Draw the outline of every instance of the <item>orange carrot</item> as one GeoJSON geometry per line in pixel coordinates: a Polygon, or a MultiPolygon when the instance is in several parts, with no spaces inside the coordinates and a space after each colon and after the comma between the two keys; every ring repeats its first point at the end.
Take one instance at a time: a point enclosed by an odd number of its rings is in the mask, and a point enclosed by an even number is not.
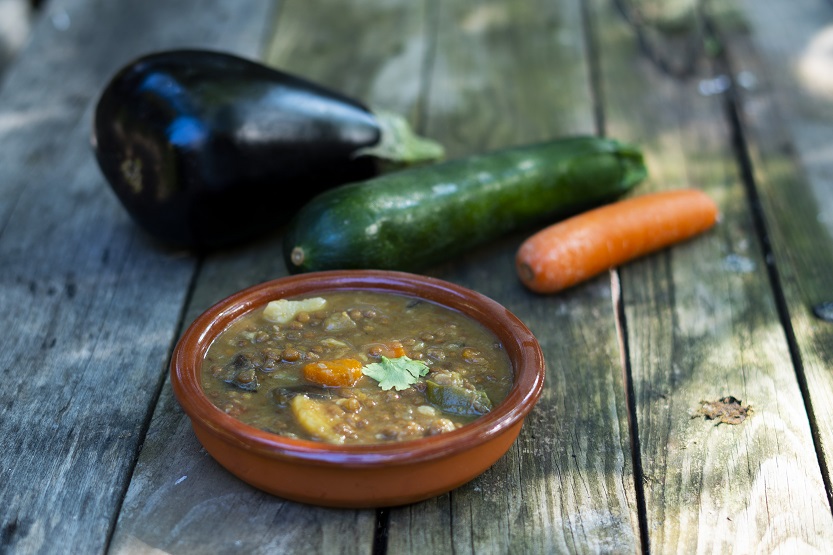
{"type": "Polygon", "coordinates": [[[718,211],[715,203],[701,191],[685,189],[649,194],[620,201],[580,214],[544,229],[526,240],[516,254],[516,270],[522,282],[531,290],[540,293],[555,293],[594,276],[606,270],[689,238],[710,228],[716,222],[718,211]]]}
{"type": "Polygon", "coordinates": [[[354,385],[362,376],[362,364],[359,360],[353,359],[334,359],[336,360],[314,362],[306,364],[303,368],[304,377],[308,380],[325,386],[338,387],[349,387],[354,385]]]}
{"type": "Polygon", "coordinates": [[[375,343],[367,345],[368,354],[374,357],[384,356],[388,358],[399,358],[407,355],[404,347],[400,341],[395,340],[385,343],[375,343]]]}

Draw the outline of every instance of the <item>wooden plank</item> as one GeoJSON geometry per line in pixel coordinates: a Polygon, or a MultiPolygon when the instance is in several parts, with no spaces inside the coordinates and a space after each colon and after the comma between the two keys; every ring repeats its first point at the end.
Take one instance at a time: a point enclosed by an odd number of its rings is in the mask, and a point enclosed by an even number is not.
{"type": "Polygon", "coordinates": [[[371,109],[389,110],[416,119],[425,91],[424,67],[432,46],[432,37],[427,27],[425,1],[407,2],[400,0],[361,0],[351,3],[349,10],[343,4],[327,0],[316,0],[312,2],[286,2],[281,14],[281,21],[288,22],[276,29],[266,55],[271,64],[341,91],[368,104],[371,109]]]}
{"type": "Polygon", "coordinates": [[[3,335],[0,357],[3,387],[0,393],[0,520],[0,552],[99,552],[104,549],[144,432],[145,421],[160,388],[195,262],[193,258],[154,246],[131,224],[100,175],[90,152],[90,113],[97,93],[116,67],[148,48],[222,44],[246,52],[255,41],[265,14],[258,2],[134,2],[106,3],[77,0],[57,0],[46,7],[29,44],[5,74],[0,94],[0,290],[0,315],[4,328],[15,332],[3,335]]]}
{"type": "MultiPolygon", "coordinates": [[[[634,552],[640,549],[624,393],[609,282],[607,275],[564,295],[540,298],[525,291],[514,274],[514,253],[525,234],[521,233],[470,253],[463,259],[431,269],[429,273],[478,290],[501,302],[527,323],[540,339],[549,366],[543,399],[529,418],[516,445],[486,474],[449,494],[417,505],[390,510],[388,545],[392,553],[459,552],[634,552]]],[[[579,2],[433,2],[429,16],[438,36],[429,70],[430,87],[425,110],[426,132],[444,142],[452,157],[572,133],[594,133],[594,116],[579,2]]]]}
{"type": "MultiPolygon", "coordinates": [[[[366,553],[372,550],[375,537],[376,513],[372,510],[334,510],[297,504],[254,490],[225,471],[200,448],[167,383],[157,406],[113,540],[113,552],[122,553],[154,549],[175,552],[238,551],[248,553],[366,553]]],[[[323,0],[282,3],[273,36],[263,56],[266,63],[331,87],[376,107],[414,115],[421,91],[425,36],[424,5],[409,0],[353,2],[350,10],[343,10],[340,2],[323,0]],[[360,41],[356,36],[356,29],[362,29],[360,41]]],[[[281,253],[281,235],[278,231],[255,243],[207,257],[199,272],[185,319],[188,323],[214,302],[247,286],[287,274],[281,253]]]]}
{"type": "Polygon", "coordinates": [[[635,48],[634,33],[605,1],[595,5],[605,98],[605,116],[611,133],[633,139],[647,148],[652,179],[640,192],[689,186],[705,190],[718,202],[723,216],[717,228],[703,237],[621,268],[622,286],[643,468],[649,543],[651,552],[752,552],[788,549],[821,551],[833,541],[833,525],[807,417],[767,272],[761,244],[755,240],[755,227],[732,144],[731,123],[725,115],[725,98],[700,94],[698,85],[712,84],[713,68],[702,58],[689,78],[675,78],[660,70],[635,48]],[[740,425],[716,424],[697,414],[703,401],[714,401],[730,394],[753,408],[751,416],[740,425]]]}
{"type": "Polygon", "coordinates": [[[435,2],[428,16],[437,35],[429,76],[430,88],[427,99],[427,129],[434,135],[442,135],[452,157],[547,139],[564,134],[577,133],[594,134],[595,128],[588,78],[579,8],[574,2],[528,2],[518,6],[489,2],[461,2],[435,2]]]}
{"type": "Polygon", "coordinates": [[[733,73],[752,85],[738,89],[745,136],[755,171],[754,175],[773,254],[773,266],[784,292],[785,308],[790,318],[791,334],[799,357],[827,474],[833,462],[833,323],[822,321],[813,314],[813,307],[833,300],[833,189],[830,185],[833,162],[829,154],[829,146],[833,140],[833,61],[829,55],[831,39],[829,24],[833,17],[833,8],[827,3],[800,1],[783,4],[776,2],[736,2],[746,24],[746,33],[724,25],[721,29],[729,45],[733,73]]]}

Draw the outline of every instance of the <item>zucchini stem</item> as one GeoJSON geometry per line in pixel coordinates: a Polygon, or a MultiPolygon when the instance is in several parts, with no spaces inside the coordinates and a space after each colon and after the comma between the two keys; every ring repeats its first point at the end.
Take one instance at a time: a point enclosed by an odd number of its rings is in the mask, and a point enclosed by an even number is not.
{"type": "Polygon", "coordinates": [[[290,256],[291,262],[296,266],[301,266],[305,259],[305,253],[302,247],[297,246],[293,248],[290,256]]]}

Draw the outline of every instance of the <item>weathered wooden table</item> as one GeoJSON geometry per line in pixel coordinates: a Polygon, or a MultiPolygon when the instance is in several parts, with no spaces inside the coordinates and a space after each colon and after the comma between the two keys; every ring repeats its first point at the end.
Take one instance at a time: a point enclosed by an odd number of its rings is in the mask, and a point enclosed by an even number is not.
{"type": "Polygon", "coordinates": [[[833,299],[833,5],[823,0],[730,0],[710,3],[619,0],[480,1],[434,0],[281,1],[229,0],[131,1],[54,0],[46,4],[27,47],[2,77],[0,103],[0,553],[279,553],[824,552],[833,547],[830,470],[833,454],[833,324],[814,315],[813,307],[833,299]],[[493,296],[525,321],[541,341],[548,362],[545,392],[512,450],[482,477],[446,495],[411,506],[360,511],[323,509],[284,501],[252,489],[223,470],[201,449],[168,387],[168,357],[184,326],[213,302],[241,288],[285,274],[278,233],[240,248],[200,257],[159,247],[133,225],[98,171],[89,146],[91,112],[99,90],[116,69],[140,53],[181,46],[211,47],[259,59],[346,92],[372,105],[406,114],[419,132],[443,141],[451,157],[568,134],[597,133],[641,144],[652,175],[637,191],[700,187],[718,201],[723,216],[717,228],[695,240],[627,265],[562,294],[540,298],[522,289],[511,262],[523,235],[512,236],[426,272],[493,296]],[[753,410],[742,423],[722,424],[701,415],[702,404],[731,395],[753,410]]]}

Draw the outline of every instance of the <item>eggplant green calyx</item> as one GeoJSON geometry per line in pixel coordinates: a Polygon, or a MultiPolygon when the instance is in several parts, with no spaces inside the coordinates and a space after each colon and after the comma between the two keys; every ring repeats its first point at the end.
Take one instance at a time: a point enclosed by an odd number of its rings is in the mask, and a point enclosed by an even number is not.
{"type": "Polygon", "coordinates": [[[380,130],[380,138],[377,144],[359,149],[355,152],[354,157],[367,155],[384,160],[406,164],[411,164],[432,161],[443,158],[445,154],[444,147],[436,141],[417,135],[412,129],[405,118],[398,114],[390,112],[372,110],[380,130]]]}

